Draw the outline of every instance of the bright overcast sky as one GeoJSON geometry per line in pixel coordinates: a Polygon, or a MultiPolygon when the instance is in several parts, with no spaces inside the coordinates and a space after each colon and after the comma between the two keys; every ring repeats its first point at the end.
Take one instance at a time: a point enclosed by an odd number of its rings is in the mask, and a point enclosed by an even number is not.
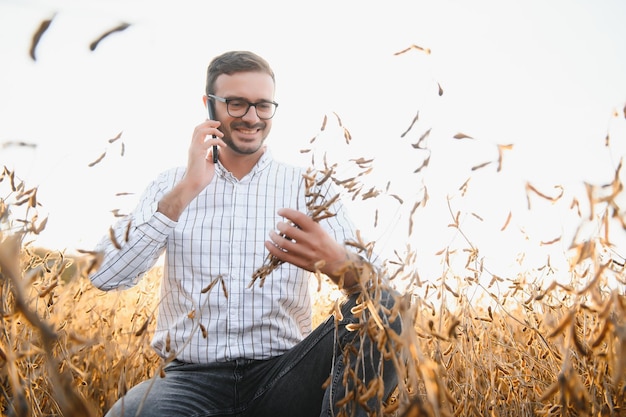
{"type": "MultiPolygon", "coordinates": [[[[611,116],[626,104],[626,3],[620,0],[440,1],[390,1],[371,6],[362,1],[271,2],[145,1],[51,1],[0,0],[0,143],[19,141],[37,144],[37,148],[7,147],[0,149],[0,163],[12,169],[31,186],[39,186],[39,200],[51,217],[40,242],[54,248],[90,248],[113,220],[111,209],[132,207],[134,197],[115,197],[120,192],[138,193],[161,170],[184,163],[192,128],[205,118],[201,100],[206,66],[213,56],[229,49],[250,49],[267,58],[276,71],[279,108],[268,143],[278,159],[308,163],[309,156],[300,152],[318,132],[325,114],[329,117],[329,128],[337,125],[334,111],[352,134],[352,144],[346,149],[339,134],[333,143],[321,142],[318,146],[338,159],[346,150],[348,158],[375,157],[376,182],[392,181],[392,191],[404,197],[409,210],[425,184],[431,197],[425,210],[417,212],[413,244],[426,259],[458,237],[446,226],[451,221],[445,202],[450,197],[455,210],[474,212],[485,220],[469,231],[489,251],[504,250],[509,261],[525,242],[547,241],[563,232],[563,213],[546,206],[546,213],[527,212],[523,185],[528,181],[550,193],[559,184],[573,194],[581,191],[583,180],[596,184],[610,182],[626,142],[625,118],[611,116]],[[485,230],[499,230],[511,210],[516,231],[526,235],[518,242],[501,235],[484,241],[485,230]],[[514,144],[505,155],[502,172],[495,173],[495,164],[472,172],[471,167],[497,157],[496,145],[514,144]],[[429,128],[430,166],[415,174],[425,154],[410,146],[429,128]],[[55,18],[38,45],[36,63],[28,55],[32,37],[41,20],[55,18]],[[132,26],[105,39],[93,53],[88,48],[92,40],[124,21],[132,26]],[[394,55],[413,44],[431,50],[430,55],[416,49],[394,55]],[[612,150],[603,145],[609,129],[615,139],[612,150]],[[400,137],[419,111],[419,120],[405,137],[400,137]],[[96,166],[87,166],[106,150],[108,155],[96,166]],[[470,177],[469,192],[462,197],[460,187],[470,177]],[[458,132],[472,136],[474,140],[453,140],[458,132]],[[107,142],[122,131],[121,142],[107,142]],[[126,154],[119,154],[122,140],[126,154]]],[[[389,249],[404,247],[408,209],[397,212],[394,205],[371,234],[389,249]]]]}

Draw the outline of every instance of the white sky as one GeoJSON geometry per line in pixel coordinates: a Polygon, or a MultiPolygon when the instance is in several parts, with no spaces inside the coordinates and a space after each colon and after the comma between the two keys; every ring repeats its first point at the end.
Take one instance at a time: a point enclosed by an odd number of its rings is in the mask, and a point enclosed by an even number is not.
{"type": "Polygon", "coordinates": [[[451,222],[445,199],[450,196],[454,211],[476,212],[484,221],[465,215],[464,227],[495,268],[507,268],[520,252],[538,249],[537,242],[567,236],[554,250],[561,253],[569,245],[577,217],[568,209],[573,195],[584,201],[583,180],[596,184],[609,182],[625,147],[624,117],[611,117],[626,104],[626,3],[619,1],[569,0],[541,1],[390,1],[373,7],[362,1],[268,2],[51,1],[0,1],[0,142],[21,141],[38,144],[37,148],[0,148],[0,164],[13,169],[31,186],[39,186],[39,199],[50,218],[39,242],[55,249],[89,248],[107,231],[113,208],[131,209],[134,197],[115,197],[116,192],[139,192],[161,170],[184,163],[191,131],[205,116],[201,101],[206,65],[213,56],[229,49],[250,49],[267,58],[276,71],[279,108],[268,143],[278,158],[307,164],[310,156],[299,153],[319,131],[324,115],[329,115],[329,128],[335,126],[334,111],[353,135],[352,144],[346,148],[340,135],[315,143],[334,158],[376,157],[374,184],[392,180],[392,191],[405,198],[405,206],[397,210],[391,199],[376,199],[376,206],[382,209],[378,230],[371,230],[372,203],[355,206],[356,216],[371,237],[380,240],[381,250],[402,249],[409,241],[425,264],[437,264],[434,252],[462,238],[446,225],[451,222]],[[524,185],[527,180],[549,194],[555,185],[564,185],[568,198],[557,204],[536,201],[532,211],[527,211],[524,185]],[[431,197],[425,209],[417,211],[414,237],[406,238],[407,214],[424,183],[431,197]],[[430,127],[431,164],[418,175],[414,173],[424,154],[410,146],[430,127]],[[38,46],[36,63],[28,55],[31,38],[40,21],[55,14],[55,19],[38,46]],[[496,174],[494,165],[473,172],[470,167],[497,158],[496,144],[514,144],[513,150],[506,152],[502,172],[496,174]],[[133,24],[128,30],[110,36],[92,53],[88,43],[122,21],[133,24]],[[430,56],[415,50],[397,56],[393,55],[413,44],[431,49],[430,56]],[[419,110],[421,118],[405,138],[400,137],[419,110]],[[120,142],[106,142],[121,131],[126,155],[120,156],[120,142]],[[504,233],[497,232],[512,210],[512,226],[504,233]],[[473,136],[475,140],[452,140],[458,131],[473,136]],[[463,197],[458,189],[471,176],[469,192],[463,197]],[[603,147],[607,130],[612,132],[612,149],[603,147]],[[93,167],[86,166],[106,150],[105,160],[93,167]],[[443,97],[437,95],[437,82],[443,87],[443,97]]]}

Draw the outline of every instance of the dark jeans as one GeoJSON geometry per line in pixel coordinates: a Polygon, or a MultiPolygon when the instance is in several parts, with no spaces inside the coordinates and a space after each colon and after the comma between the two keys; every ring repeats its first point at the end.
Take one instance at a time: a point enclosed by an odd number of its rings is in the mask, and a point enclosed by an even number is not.
{"type": "MultiPolygon", "coordinates": [[[[338,400],[343,399],[346,391],[344,376],[345,366],[349,365],[364,383],[366,388],[369,380],[378,378],[381,373],[384,384],[384,400],[396,386],[396,371],[390,359],[382,362],[375,342],[368,337],[358,337],[359,332],[346,330],[346,324],[359,322],[350,311],[357,301],[358,293],[348,298],[341,308],[344,317],[336,328],[333,315],[320,325],[306,338],[283,355],[265,360],[240,359],[224,363],[204,364],[192,364],[175,361],[167,365],[165,378],[157,376],[134,387],[112,407],[105,417],[134,416],[273,416],[336,416],[339,410],[333,407],[338,400]],[[348,359],[344,355],[346,345],[351,346],[348,359]],[[330,376],[330,383],[323,386],[330,376]]],[[[349,402],[347,416],[367,416],[366,411],[356,402],[349,402]]],[[[394,302],[394,296],[384,291],[380,303],[390,309],[394,302]]],[[[388,325],[400,334],[401,324],[398,318],[388,325]]],[[[378,410],[376,396],[368,402],[368,409],[378,410]]],[[[353,382],[349,382],[348,390],[354,390],[353,382]]],[[[380,411],[373,415],[383,415],[380,411]]]]}

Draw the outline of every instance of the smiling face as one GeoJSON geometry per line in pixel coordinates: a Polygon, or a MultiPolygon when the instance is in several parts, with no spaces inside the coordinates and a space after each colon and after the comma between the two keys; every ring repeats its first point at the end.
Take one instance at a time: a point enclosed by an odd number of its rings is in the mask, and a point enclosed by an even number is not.
{"type": "MultiPolygon", "coordinates": [[[[220,129],[224,134],[223,140],[227,144],[229,149],[240,155],[248,155],[261,154],[263,144],[271,129],[272,119],[263,120],[258,117],[255,108],[251,106],[246,114],[240,117],[233,117],[228,114],[226,102],[214,101],[217,119],[222,123],[220,129]]],[[[224,74],[219,75],[215,81],[215,95],[226,99],[239,98],[252,103],[263,101],[274,101],[274,81],[269,74],[262,72],[238,72],[230,75],[224,74]]]]}

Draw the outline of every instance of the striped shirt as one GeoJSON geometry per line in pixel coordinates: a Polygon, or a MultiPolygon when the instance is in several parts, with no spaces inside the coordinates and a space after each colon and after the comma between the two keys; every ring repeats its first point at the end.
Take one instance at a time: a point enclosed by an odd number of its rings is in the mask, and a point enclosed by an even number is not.
{"type": "MultiPolygon", "coordinates": [[[[158,202],[184,176],[185,168],[179,167],[163,172],[147,187],[134,211],[113,227],[119,250],[109,236],[104,236],[95,249],[104,253],[104,260],[100,268],[90,277],[95,286],[104,290],[132,287],[165,253],[157,325],[152,346],[164,358],[173,350],[180,361],[195,363],[221,362],[240,358],[264,359],[282,354],[303,339],[311,330],[311,301],[309,291],[309,273],[286,262],[266,277],[263,287],[257,282],[249,288],[253,273],[262,266],[268,253],[264,245],[269,233],[281,219],[276,210],[286,207],[306,212],[304,169],[275,161],[267,149],[250,173],[239,181],[218,162],[213,180],[188,206],[176,222],[156,211],[158,202]],[[166,346],[169,337],[169,353],[166,346]]],[[[321,221],[321,225],[340,243],[355,237],[354,228],[340,202],[331,209],[336,216],[321,221]]],[[[325,181],[323,191],[330,199],[334,194],[332,181],[325,181]]]]}

